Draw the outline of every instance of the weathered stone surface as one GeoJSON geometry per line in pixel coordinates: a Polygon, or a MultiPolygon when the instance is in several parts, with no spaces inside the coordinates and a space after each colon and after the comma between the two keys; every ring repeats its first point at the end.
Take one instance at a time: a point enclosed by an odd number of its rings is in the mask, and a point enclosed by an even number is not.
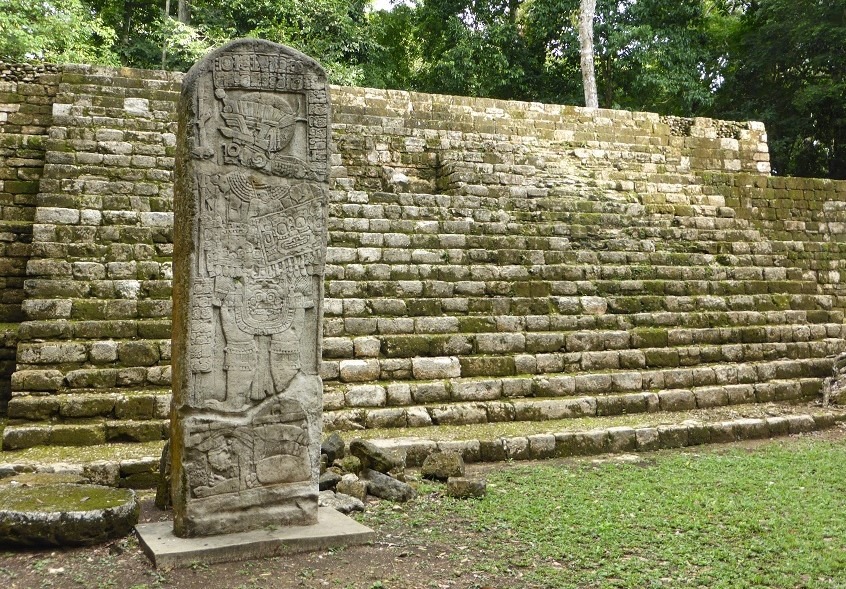
{"type": "Polygon", "coordinates": [[[345,494],[353,497],[361,501],[365,500],[367,493],[367,483],[354,474],[345,474],[338,483],[336,487],[336,492],[345,494]]]}
{"type": "Polygon", "coordinates": [[[475,498],[483,498],[486,494],[487,484],[485,480],[481,479],[465,477],[451,477],[447,482],[447,495],[454,498],[464,499],[475,498]]]}
{"type": "Polygon", "coordinates": [[[350,442],[349,450],[351,455],[359,459],[362,467],[366,469],[371,469],[382,473],[386,473],[396,468],[401,466],[400,461],[391,453],[366,440],[356,439],[350,442]]]}
{"type": "Polygon", "coordinates": [[[337,485],[342,479],[341,475],[338,474],[332,471],[327,471],[320,475],[319,480],[319,491],[334,490],[337,485]]]}
{"type": "Polygon", "coordinates": [[[413,488],[409,485],[392,477],[377,471],[369,469],[364,469],[361,473],[361,479],[367,482],[367,490],[369,494],[382,499],[397,502],[406,502],[414,498],[416,494],[413,488]]]}
{"type": "Polygon", "coordinates": [[[134,491],[93,485],[59,484],[7,486],[0,489],[0,544],[20,546],[54,546],[95,544],[128,534],[137,522],[140,510],[134,491]]]}
{"type": "Polygon", "coordinates": [[[425,478],[441,481],[445,481],[451,477],[460,477],[464,476],[465,467],[463,458],[458,452],[437,452],[426,457],[421,468],[421,475],[425,478]]]}
{"type": "Polygon", "coordinates": [[[365,507],[363,502],[359,499],[346,494],[329,490],[325,490],[320,492],[318,500],[320,507],[328,507],[334,509],[340,513],[347,514],[357,511],[364,511],[365,507]]]}
{"type": "MultiPolygon", "coordinates": [[[[315,60],[289,48],[259,40],[237,40],[209,54],[189,71],[183,82],[177,150],[174,216],[173,393],[177,415],[172,432],[174,527],[176,536],[197,536],[257,529],[267,525],[308,525],[316,523],[322,418],[322,383],[318,374],[323,295],[329,162],[329,100],[325,74],[315,60]]],[[[122,345],[117,353],[146,354],[145,350],[122,345]]]]}
{"type": "Polygon", "coordinates": [[[163,447],[159,465],[159,476],[156,489],[155,504],[159,509],[164,510],[172,506],[171,486],[171,460],[170,443],[168,440],[163,447]]]}
{"type": "Polygon", "coordinates": [[[343,458],[345,454],[345,443],[338,432],[334,432],[321,443],[321,453],[326,455],[328,463],[331,464],[338,458],[343,458]]]}

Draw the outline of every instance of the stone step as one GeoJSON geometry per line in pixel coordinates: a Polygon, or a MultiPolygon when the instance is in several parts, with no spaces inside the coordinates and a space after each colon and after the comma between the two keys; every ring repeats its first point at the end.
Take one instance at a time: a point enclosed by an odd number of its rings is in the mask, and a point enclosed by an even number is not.
{"type": "Polygon", "coordinates": [[[806,305],[797,295],[805,295],[809,299],[819,295],[819,283],[810,280],[706,279],[695,276],[695,272],[687,272],[686,278],[661,280],[621,279],[569,279],[565,273],[558,279],[547,280],[534,276],[532,270],[527,268],[500,267],[496,270],[483,265],[474,265],[472,273],[465,268],[456,272],[454,265],[440,271],[437,267],[415,268],[418,273],[429,272],[447,279],[419,278],[412,269],[391,279],[369,279],[361,277],[362,268],[327,268],[326,292],[332,298],[390,297],[407,298],[435,298],[457,296],[525,296],[541,297],[596,296],[620,298],[633,297],[668,297],[665,307],[672,305],[678,297],[725,297],[729,306],[734,302],[731,297],[751,295],[768,295],[794,298],[806,305]],[[491,277],[486,280],[474,276],[491,277]]]}
{"type": "MultiPolygon", "coordinates": [[[[688,337],[688,330],[709,329],[713,325],[725,326],[717,329],[739,329],[741,339],[745,331],[758,328],[766,331],[766,341],[790,341],[790,332],[800,339],[807,330],[826,329],[830,337],[836,337],[843,318],[843,311],[803,311],[676,313],[662,313],[659,321],[650,313],[630,315],[611,314],[603,315],[531,315],[527,316],[497,315],[480,316],[443,314],[437,317],[409,317],[406,301],[397,297],[353,300],[329,299],[325,301],[324,337],[353,336],[363,329],[369,333],[394,334],[423,334],[444,331],[462,333],[545,332],[599,330],[619,331],[643,327],[653,327],[667,330],[669,340],[688,337]],[[346,320],[364,317],[376,320],[375,330],[353,321],[346,320]]],[[[38,341],[128,339],[167,336],[172,326],[169,320],[106,320],[74,321],[55,319],[30,321],[20,324],[17,335],[19,341],[38,341]]],[[[591,301],[580,302],[583,310],[591,301]]]]}
{"type": "Polygon", "coordinates": [[[161,315],[169,319],[160,319],[156,317],[150,317],[142,319],[77,320],[71,320],[60,318],[34,320],[22,322],[19,329],[19,337],[21,341],[65,340],[70,339],[78,340],[107,339],[160,339],[169,337],[171,330],[171,322],[168,315],[161,315]]]}
{"type": "Polygon", "coordinates": [[[9,404],[8,417],[11,424],[20,424],[26,421],[53,421],[94,417],[102,417],[120,420],[144,420],[169,418],[171,397],[169,389],[147,390],[122,390],[108,391],[86,390],[74,390],[72,394],[38,395],[19,395],[12,398],[9,404]]]}
{"type": "MultiPolygon", "coordinates": [[[[580,298],[580,313],[566,314],[468,314],[469,299],[457,296],[449,308],[444,302],[441,315],[431,317],[410,316],[406,300],[387,298],[363,299],[326,299],[324,303],[324,335],[328,337],[379,333],[384,334],[421,334],[448,330],[461,333],[576,331],[604,330],[615,331],[648,328],[672,330],[762,327],[772,330],[768,335],[773,335],[783,328],[791,331],[805,326],[843,323],[844,311],[839,309],[825,311],[813,310],[672,312],[619,314],[585,314],[603,303],[590,297],[580,298]]],[[[833,338],[839,331],[832,331],[833,338]]]]}
{"type": "Polygon", "coordinates": [[[97,341],[83,340],[42,342],[38,341],[24,341],[18,344],[17,357],[19,369],[36,368],[41,365],[52,365],[81,368],[87,365],[110,365],[118,367],[147,367],[170,364],[171,340],[167,339],[134,339],[97,341]]]}
{"type": "Polygon", "coordinates": [[[114,420],[99,418],[67,420],[57,424],[38,422],[21,425],[9,424],[3,430],[3,450],[16,450],[38,446],[91,446],[114,442],[145,442],[166,439],[169,434],[170,419],[155,419],[135,421],[131,420],[114,420]]]}
{"type": "MultiPolygon", "coordinates": [[[[596,218],[593,224],[575,223],[569,214],[558,214],[547,212],[516,214],[502,212],[496,217],[491,211],[474,209],[464,211],[431,209],[427,210],[420,209],[415,211],[398,210],[394,217],[329,217],[328,228],[330,232],[392,233],[459,234],[483,236],[556,236],[564,238],[593,238],[597,241],[626,238],[683,239],[694,244],[705,243],[724,243],[731,247],[733,243],[742,242],[742,248],[753,242],[766,243],[757,229],[744,227],[718,229],[666,226],[657,221],[653,224],[648,217],[638,221],[622,216],[617,220],[596,218]]],[[[797,242],[809,241],[800,238],[797,242]]]]}
{"type": "Polygon", "coordinates": [[[349,383],[326,381],[324,393],[324,408],[328,410],[408,406],[435,403],[502,400],[526,397],[567,397],[616,393],[640,393],[653,390],[732,385],[752,385],[778,379],[812,379],[817,385],[805,384],[808,394],[818,389],[822,379],[830,375],[833,358],[815,358],[785,359],[753,362],[704,364],[694,367],[653,369],[637,368],[589,373],[569,372],[553,372],[500,376],[435,378],[435,367],[443,374],[454,363],[446,362],[415,363],[430,369],[417,380],[374,379],[366,382],[349,383]]]}
{"type": "Polygon", "coordinates": [[[801,285],[800,293],[817,283],[804,270],[777,265],[772,256],[744,256],[744,260],[737,256],[708,256],[699,263],[690,256],[675,256],[670,265],[664,260],[635,259],[631,254],[622,252],[614,259],[584,252],[558,252],[529,249],[487,250],[420,249],[410,246],[405,248],[367,247],[331,247],[327,259],[327,280],[391,280],[426,279],[450,282],[465,281],[554,281],[558,280],[579,281],[625,280],[642,282],[642,289],[650,293],[650,287],[665,281],[717,281],[730,283],[736,281],[775,282],[774,286],[764,292],[783,287],[785,292],[795,292],[795,285],[801,285]],[[492,255],[496,255],[497,261],[489,260],[492,255]]]}
{"type": "Polygon", "coordinates": [[[794,348],[783,350],[767,347],[765,353],[753,354],[757,349],[740,350],[736,356],[698,355],[693,362],[683,355],[676,356],[674,362],[662,362],[663,356],[654,357],[647,353],[621,353],[615,363],[603,365],[589,356],[587,360],[552,354],[535,354],[493,355],[486,357],[464,357],[450,356],[389,359],[374,358],[323,362],[320,369],[328,393],[333,390],[347,399],[352,388],[359,392],[380,389],[384,404],[385,390],[407,390],[409,381],[415,381],[415,386],[426,391],[440,390],[443,394],[468,388],[468,395],[476,390],[479,378],[498,391],[502,379],[505,396],[540,394],[548,388],[560,391],[594,392],[606,390],[639,390],[668,385],[675,387],[717,383],[713,373],[738,372],[743,375],[741,382],[756,382],[756,370],[768,374],[777,368],[783,375],[825,377],[831,366],[831,358],[846,349],[844,343],[833,343],[825,347],[816,347],[806,355],[799,355],[794,348]]]}
{"type": "Polygon", "coordinates": [[[327,431],[343,431],[382,428],[424,428],[441,425],[466,425],[517,421],[528,422],[649,413],[683,411],[757,403],[780,402],[794,402],[813,399],[821,392],[822,381],[816,378],[779,380],[749,384],[737,384],[654,390],[634,393],[590,395],[564,398],[548,397],[486,401],[469,401],[399,407],[347,409],[324,412],[324,426],[327,431]]]}
{"type": "Polygon", "coordinates": [[[387,428],[343,433],[347,440],[363,437],[405,459],[406,466],[420,466],[428,455],[436,452],[455,451],[461,453],[466,462],[493,462],[517,460],[538,460],[576,456],[638,452],[802,434],[831,427],[846,420],[846,411],[782,404],[746,405],[671,413],[665,412],[604,418],[590,418],[562,421],[502,423],[462,426],[435,426],[424,430],[392,429],[387,428]]]}
{"type": "Polygon", "coordinates": [[[84,325],[84,321],[117,321],[128,329],[138,329],[139,323],[133,323],[140,318],[145,326],[156,325],[149,319],[158,319],[172,316],[172,303],[171,299],[96,298],[87,298],[65,297],[49,293],[51,296],[44,298],[30,297],[22,303],[22,308],[30,320],[51,320],[59,322],[67,319],[79,321],[78,325],[84,325]]]}
{"type": "MultiPolygon", "coordinates": [[[[663,350],[674,348],[679,357],[692,358],[700,356],[707,358],[723,357],[728,362],[746,355],[760,356],[772,354],[779,344],[791,344],[780,351],[786,354],[802,354],[807,346],[792,345],[811,342],[826,342],[813,347],[817,356],[846,335],[846,326],[838,323],[807,325],[753,326],[710,328],[679,328],[647,327],[622,330],[580,329],[575,324],[568,331],[523,331],[518,324],[498,332],[488,331],[495,326],[484,318],[475,318],[475,322],[459,317],[422,318],[414,324],[418,332],[411,334],[371,334],[360,337],[350,336],[325,336],[323,359],[381,358],[385,359],[436,356],[456,356],[460,358],[478,356],[531,354],[580,354],[560,356],[560,361],[590,369],[592,363],[614,362],[593,352],[627,352],[628,362],[648,365],[649,357],[664,354],[663,350]],[[693,348],[699,348],[701,352],[695,353],[693,348]]],[[[335,333],[332,323],[328,323],[324,332],[335,333]]]]}
{"type": "Polygon", "coordinates": [[[532,294],[530,288],[518,294],[505,295],[462,293],[441,297],[432,292],[422,292],[423,284],[419,281],[399,282],[384,281],[385,294],[380,294],[375,288],[370,292],[355,281],[333,281],[326,299],[340,299],[342,307],[361,308],[350,316],[370,317],[373,313],[368,309],[368,301],[375,299],[396,299],[397,290],[407,288],[412,292],[420,294],[401,297],[405,304],[404,314],[412,317],[429,316],[435,317],[457,313],[480,315],[540,315],[547,314],[578,315],[583,313],[586,297],[595,313],[620,314],[628,315],[646,313],[661,314],[665,312],[687,312],[691,313],[741,311],[784,311],[793,310],[820,311],[839,310],[843,308],[842,301],[833,299],[831,295],[811,294],[760,294],[714,295],[700,293],[688,295],[615,295],[597,296],[596,291],[587,288],[581,293],[577,291],[567,295],[532,294]]]}
{"type": "Polygon", "coordinates": [[[139,489],[155,488],[158,481],[160,459],[164,441],[158,441],[128,443],[114,442],[97,446],[36,446],[16,451],[6,450],[0,454],[0,475],[5,477],[33,473],[64,476],[72,475],[85,482],[109,486],[139,489]]]}
{"type": "MultiPolygon", "coordinates": [[[[846,420],[844,411],[783,404],[742,405],[704,410],[571,419],[565,421],[503,422],[465,426],[434,426],[424,430],[382,429],[341,432],[346,442],[363,437],[403,458],[409,467],[420,467],[428,454],[438,451],[457,451],[469,462],[492,462],[640,452],[793,435],[802,435],[832,427],[846,420]]],[[[112,443],[100,446],[39,446],[0,453],[2,474],[44,473],[76,476],[85,482],[138,489],[156,488],[162,441],[139,443],[112,443]]]]}

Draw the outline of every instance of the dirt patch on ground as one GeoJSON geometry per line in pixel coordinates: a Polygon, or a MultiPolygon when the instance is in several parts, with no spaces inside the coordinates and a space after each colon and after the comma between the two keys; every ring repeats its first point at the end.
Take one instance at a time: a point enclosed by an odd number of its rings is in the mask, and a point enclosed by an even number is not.
{"type": "MultiPolygon", "coordinates": [[[[500,547],[489,545],[460,521],[441,521],[436,531],[405,517],[407,506],[373,502],[368,505],[368,512],[355,518],[376,530],[377,540],[371,545],[253,561],[210,565],[197,564],[184,569],[155,570],[141,551],[134,536],[98,547],[47,551],[27,550],[7,550],[0,553],[0,586],[10,589],[57,588],[86,588],[149,589],[161,587],[175,587],[185,589],[331,588],[348,589],[470,589],[531,587],[521,577],[520,567],[506,562],[495,570],[483,570],[477,562],[495,560],[500,547]]],[[[544,464],[604,461],[638,462],[647,466],[656,459],[657,453],[598,457],[548,461],[544,464]]],[[[763,444],[787,443],[791,440],[759,440],[720,446],[688,448],[681,452],[720,452],[739,447],[753,450],[763,444]]],[[[152,495],[148,493],[142,497],[142,522],[169,520],[170,514],[153,506],[152,495]]],[[[493,470],[532,464],[522,463],[468,465],[468,474],[483,476],[493,470]]],[[[846,440],[846,429],[833,428],[824,432],[808,434],[819,440],[846,440]]],[[[441,496],[437,488],[427,487],[416,501],[437,504],[441,496]]]]}

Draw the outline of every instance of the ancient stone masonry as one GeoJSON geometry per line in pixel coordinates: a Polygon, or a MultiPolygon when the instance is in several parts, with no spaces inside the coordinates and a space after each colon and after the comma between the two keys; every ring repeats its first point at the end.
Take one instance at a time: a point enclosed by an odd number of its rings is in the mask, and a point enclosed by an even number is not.
{"type": "Polygon", "coordinates": [[[329,168],[329,97],[324,72],[315,61],[293,50],[264,41],[246,40],[232,42],[196,64],[183,80],[176,172],[174,252],[174,293],[172,469],[174,485],[175,533],[181,537],[236,532],[271,525],[303,525],[317,523],[318,474],[322,423],[322,383],[319,374],[329,168]]]}
{"type": "MultiPolygon", "coordinates": [[[[770,176],[766,130],[762,124],[361,88],[331,87],[331,141],[322,359],[324,429],[413,427],[424,438],[431,426],[695,410],[817,398],[844,344],[846,296],[846,182],[770,176]]],[[[33,244],[12,248],[17,320],[9,327],[8,352],[17,351],[2,448],[12,450],[42,445],[97,445],[106,442],[159,442],[170,433],[173,179],[179,73],[67,65],[39,73],[10,67],[1,107],[9,113],[5,129],[23,145],[41,136],[41,167],[27,167],[7,213],[28,219],[21,227],[33,244]]],[[[196,376],[211,383],[207,401],[231,411],[237,396],[252,407],[286,375],[236,376],[273,357],[291,363],[290,334],[309,318],[307,287],[293,279],[267,289],[261,276],[292,273],[302,262],[284,259],[284,247],[305,248],[310,236],[281,211],[307,203],[315,195],[293,185],[314,183],[322,145],[301,139],[317,137],[319,116],[303,98],[305,79],[272,60],[255,57],[217,65],[223,98],[210,86],[202,98],[214,106],[199,113],[215,132],[197,136],[197,198],[203,198],[196,229],[206,235],[195,255],[204,264],[196,295],[211,302],[196,331],[196,376]],[[270,113],[299,129],[289,138],[280,127],[257,137],[245,122],[270,113]],[[287,310],[266,320],[265,301],[285,297],[287,310]],[[234,303],[248,290],[259,303],[252,315],[234,303]],[[252,98],[272,92],[286,98],[258,107],[252,98]],[[230,248],[240,231],[251,248],[230,248]],[[250,88],[237,87],[240,71],[249,72],[250,88]],[[256,278],[237,277],[245,259],[256,278]],[[223,171],[207,172],[214,159],[223,171]]],[[[30,160],[3,151],[15,167],[30,160]]]]}

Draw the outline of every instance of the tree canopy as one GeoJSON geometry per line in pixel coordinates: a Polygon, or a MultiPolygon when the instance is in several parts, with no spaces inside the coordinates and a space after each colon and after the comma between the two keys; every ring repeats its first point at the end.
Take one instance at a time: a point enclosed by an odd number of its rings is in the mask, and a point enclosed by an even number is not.
{"type": "MultiPolygon", "coordinates": [[[[369,0],[0,0],[0,60],[98,63],[149,68],[186,69],[204,53],[230,39],[245,36],[261,37],[295,47],[321,60],[334,83],[500,98],[583,104],[579,46],[579,0],[393,0],[393,10],[374,10],[369,0]]],[[[762,120],[768,125],[774,173],[846,178],[846,0],[597,0],[594,27],[594,58],[600,107],[655,111],[664,114],[762,120]]]]}

